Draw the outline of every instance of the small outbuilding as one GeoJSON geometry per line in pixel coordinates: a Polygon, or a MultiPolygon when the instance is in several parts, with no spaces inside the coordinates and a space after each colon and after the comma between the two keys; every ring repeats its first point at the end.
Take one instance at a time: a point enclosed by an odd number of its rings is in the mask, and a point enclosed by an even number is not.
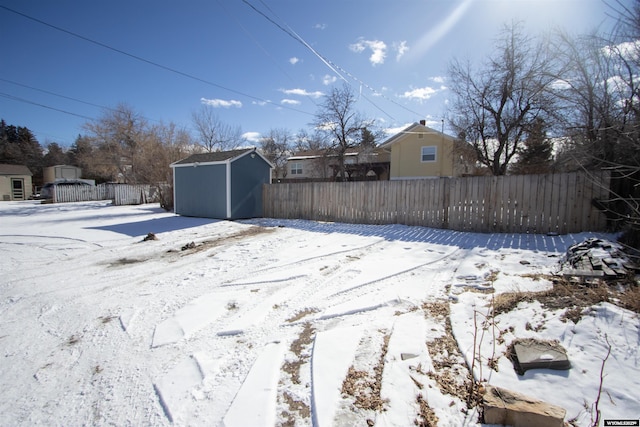
{"type": "Polygon", "coordinates": [[[45,167],[43,170],[43,177],[44,183],[51,183],[56,181],[65,180],[73,180],[82,178],[82,172],[81,168],[73,166],[67,165],[54,165],[56,166],[45,167]]]}
{"type": "Polygon", "coordinates": [[[4,201],[23,200],[31,198],[32,194],[32,174],[28,167],[23,165],[4,164],[0,164],[0,200],[4,201]]]}
{"type": "Polygon", "coordinates": [[[264,184],[271,183],[272,164],[254,148],[196,154],[172,164],[174,191],[174,212],[180,215],[198,217],[221,219],[237,219],[258,217],[262,216],[262,189],[264,184]]]}

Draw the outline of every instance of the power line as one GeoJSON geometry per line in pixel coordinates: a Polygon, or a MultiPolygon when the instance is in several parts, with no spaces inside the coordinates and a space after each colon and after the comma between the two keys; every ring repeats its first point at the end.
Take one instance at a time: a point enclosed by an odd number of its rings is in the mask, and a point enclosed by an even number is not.
{"type": "Polygon", "coordinates": [[[310,113],[285,105],[278,104],[268,100],[241,92],[193,75],[156,62],[152,61],[131,53],[122,50],[84,36],[82,35],[46,22],[0,4],[0,8],[40,24],[104,48],[126,56],[136,60],[196,81],[245,97],[261,102],[269,104],[301,113],[310,115],[310,113]]]}
{"type": "MultiPolygon", "coordinates": [[[[249,0],[241,0],[253,10],[289,36],[300,43],[317,57],[333,72],[344,81],[349,84],[351,83],[344,77],[344,74],[368,89],[376,95],[380,96],[386,100],[411,113],[420,116],[420,114],[387,97],[382,93],[377,91],[372,87],[346,70],[330,60],[316,50],[291,28],[288,24],[284,23],[287,29],[250,3],[249,0]]],[[[393,119],[391,115],[380,107],[366,96],[361,95],[376,108],[389,117],[393,119]]],[[[278,19],[282,21],[269,7],[263,0],[259,0],[262,5],[278,19]]]]}
{"type": "Polygon", "coordinates": [[[73,101],[87,105],[107,110],[116,111],[115,109],[96,104],[78,99],[53,92],[47,90],[41,89],[24,84],[10,80],[6,79],[0,77],[0,81],[12,84],[18,86],[48,94],[73,101]]]}
{"type": "MultiPolygon", "coordinates": [[[[76,98],[64,95],[47,90],[31,86],[21,83],[6,79],[0,77],[0,81],[1,81],[32,90],[58,97],[76,102],[117,113],[119,109],[105,106],[86,101],[76,98]]],[[[158,123],[162,123],[162,120],[155,119],[151,118],[141,115],[142,118],[149,121],[153,121],[158,123]]],[[[34,101],[25,100],[22,102],[27,102],[34,105],[43,106],[43,105],[35,103],[34,101]]],[[[44,108],[55,109],[54,107],[44,106],[44,108]]],[[[13,95],[8,95],[4,97],[13,96],[13,95]]],[[[72,114],[76,113],[69,113],[72,114]]]]}
{"type": "Polygon", "coordinates": [[[82,118],[91,121],[95,121],[96,119],[91,117],[75,113],[57,108],[25,99],[1,92],[0,91],[0,96],[8,99],[25,103],[37,106],[70,115],[82,118]]]}

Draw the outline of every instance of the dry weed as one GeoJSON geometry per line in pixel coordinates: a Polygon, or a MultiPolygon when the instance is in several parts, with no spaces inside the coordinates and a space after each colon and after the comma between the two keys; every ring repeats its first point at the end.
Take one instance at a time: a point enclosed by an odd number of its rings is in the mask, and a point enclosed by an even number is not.
{"type": "Polygon", "coordinates": [[[292,412],[296,412],[301,417],[306,418],[310,418],[311,414],[310,407],[306,403],[299,400],[295,399],[292,395],[285,391],[282,396],[283,396],[284,404],[289,408],[289,412],[285,411],[280,412],[284,420],[280,423],[280,427],[296,427],[296,420],[292,413],[292,412]]]}
{"type": "Polygon", "coordinates": [[[421,394],[417,394],[416,400],[419,406],[419,411],[418,418],[414,422],[415,425],[421,427],[438,427],[438,418],[427,402],[421,394]]]}
{"type": "Polygon", "coordinates": [[[640,286],[636,284],[630,285],[627,288],[620,292],[619,297],[620,303],[623,307],[636,313],[640,313],[640,286]]]}
{"type": "Polygon", "coordinates": [[[499,294],[494,297],[493,304],[492,316],[496,316],[514,310],[521,301],[529,302],[538,301],[544,308],[551,309],[568,309],[561,319],[570,319],[576,323],[580,320],[584,308],[603,302],[610,300],[615,291],[610,288],[606,283],[600,281],[592,284],[577,284],[571,283],[565,280],[556,279],[551,289],[540,291],[516,291],[499,294]]]}
{"type": "Polygon", "coordinates": [[[378,363],[374,366],[372,375],[365,371],[357,370],[352,366],[349,369],[347,376],[343,382],[341,393],[351,396],[355,399],[354,404],[357,408],[379,412],[384,410],[388,400],[381,398],[382,375],[384,366],[384,361],[387,352],[390,335],[385,335],[383,339],[383,343],[378,363]]]}
{"type": "Polygon", "coordinates": [[[445,334],[433,340],[426,343],[435,369],[426,374],[435,381],[442,392],[459,398],[464,401],[468,401],[469,394],[469,390],[472,379],[471,375],[466,365],[453,334],[449,316],[448,315],[448,302],[447,305],[447,315],[445,319],[445,334]]]}

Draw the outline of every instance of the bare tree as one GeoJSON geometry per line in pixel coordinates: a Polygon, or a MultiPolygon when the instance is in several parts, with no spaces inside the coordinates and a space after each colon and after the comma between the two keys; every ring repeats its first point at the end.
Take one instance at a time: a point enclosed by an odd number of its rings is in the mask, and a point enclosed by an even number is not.
{"type": "Polygon", "coordinates": [[[265,156],[275,167],[275,176],[281,178],[285,178],[287,174],[287,170],[286,166],[288,157],[291,151],[292,137],[288,130],[284,129],[271,129],[268,134],[260,139],[260,150],[265,156]]]}
{"type": "Polygon", "coordinates": [[[348,85],[344,84],[341,88],[335,88],[326,97],[315,117],[314,126],[320,134],[327,145],[336,156],[338,164],[338,176],[341,181],[346,179],[345,155],[348,149],[356,146],[360,144],[362,140],[362,130],[373,126],[373,122],[362,119],[359,114],[355,109],[356,98],[348,85]]]}
{"type": "Polygon", "coordinates": [[[545,118],[552,110],[553,99],[549,90],[554,78],[551,72],[553,64],[552,58],[547,52],[542,43],[534,44],[532,40],[522,34],[516,22],[504,28],[496,47],[496,52],[480,70],[475,71],[469,62],[462,62],[455,60],[450,64],[449,73],[454,100],[450,115],[450,121],[457,133],[464,136],[475,148],[479,162],[487,166],[494,175],[503,175],[507,173],[508,167],[532,124],[539,118],[545,118]]]}
{"type": "Polygon", "coordinates": [[[223,122],[214,112],[212,107],[203,104],[200,109],[192,114],[192,120],[198,136],[200,144],[206,152],[222,151],[235,149],[246,142],[242,135],[242,129],[238,126],[234,127],[223,122]]]}
{"type": "Polygon", "coordinates": [[[96,147],[94,163],[103,176],[110,176],[110,179],[130,183],[139,183],[138,170],[138,162],[141,145],[144,141],[144,130],[147,125],[146,120],[129,106],[125,104],[120,104],[116,108],[105,110],[101,118],[93,122],[89,122],[84,125],[85,129],[89,131],[89,137],[92,143],[96,147]]]}
{"type": "Polygon", "coordinates": [[[610,199],[595,201],[596,205],[606,211],[611,229],[626,229],[626,243],[640,248],[640,164],[640,0],[635,0],[630,8],[616,0],[613,10],[620,16],[615,31],[605,37],[597,34],[576,38],[560,34],[556,39],[555,49],[563,61],[563,71],[556,92],[563,108],[566,129],[567,141],[561,156],[575,167],[584,169],[605,168],[611,171],[610,199]]]}
{"type": "Polygon", "coordinates": [[[574,38],[562,33],[556,35],[553,47],[561,64],[554,87],[554,91],[564,133],[567,138],[564,153],[570,152],[570,156],[560,156],[566,169],[601,167],[604,163],[614,161],[614,146],[612,142],[617,113],[616,100],[612,77],[616,74],[611,55],[604,55],[603,47],[606,43],[596,34],[574,38]]]}

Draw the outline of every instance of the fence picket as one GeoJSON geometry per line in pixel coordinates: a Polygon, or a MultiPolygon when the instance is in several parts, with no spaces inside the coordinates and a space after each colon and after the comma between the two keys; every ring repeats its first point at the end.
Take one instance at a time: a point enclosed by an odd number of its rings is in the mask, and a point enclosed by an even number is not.
{"type": "Polygon", "coordinates": [[[159,202],[159,195],[156,188],[150,185],[107,184],[100,184],[96,186],[56,185],[52,187],[53,197],[53,203],[59,203],[89,201],[102,200],[112,200],[115,205],[140,204],[159,202]]]}
{"type": "Polygon", "coordinates": [[[606,216],[592,205],[592,199],[606,199],[610,177],[606,171],[592,174],[576,173],[566,174],[481,177],[361,182],[283,183],[265,185],[263,211],[264,217],[378,224],[396,223],[479,232],[519,232],[532,233],[596,231],[605,230],[606,216]]]}

